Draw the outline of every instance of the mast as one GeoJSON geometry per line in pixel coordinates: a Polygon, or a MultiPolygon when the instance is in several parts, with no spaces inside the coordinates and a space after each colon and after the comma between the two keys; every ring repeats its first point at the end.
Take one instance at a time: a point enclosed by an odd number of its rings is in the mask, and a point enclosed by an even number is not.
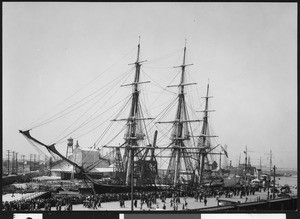
{"type": "Polygon", "coordinates": [[[207,153],[211,148],[211,143],[210,138],[213,137],[218,137],[216,136],[211,136],[209,130],[208,117],[208,113],[211,112],[215,111],[213,110],[209,110],[209,98],[212,98],[212,96],[209,96],[209,84],[207,84],[207,88],[206,95],[205,97],[201,97],[205,99],[205,107],[203,112],[204,112],[202,129],[201,130],[201,134],[199,137],[198,145],[199,149],[198,162],[198,171],[200,174],[199,180],[199,184],[201,184],[203,180],[203,175],[204,169],[209,169],[208,165],[209,161],[208,160],[207,153]]]}
{"type": "Polygon", "coordinates": [[[248,150],[247,152],[247,147],[246,145],[246,150],[244,151],[245,155],[245,172],[247,175],[247,154],[248,150]]]}
{"type": "Polygon", "coordinates": [[[175,186],[179,184],[179,180],[182,174],[184,173],[188,175],[192,173],[192,165],[191,161],[188,156],[187,148],[185,144],[185,141],[190,139],[190,133],[188,127],[188,122],[194,122],[188,119],[187,109],[186,105],[185,96],[185,86],[187,85],[196,84],[194,83],[185,83],[185,70],[186,66],[193,64],[186,64],[186,44],[184,50],[183,61],[182,65],[173,68],[180,67],[181,69],[181,77],[179,85],[172,85],[168,87],[172,87],[175,86],[179,88],[178,97],[178,102],[175,120],[169,123],[173,123],[172,133],[171,138],[171,157],[169,161],[166,177],[173,182],[170,182],[175,186]]]}
{"type": "MultiPolygon", "coordinates": [[[[133,185],[134,166],[136,162],[135,159],[139,160],[144,156],[141,152],[146,148],[140,146],[140,142],[145,139],[145,134],[143,130],[143,120],[154,119],[152,118],[142,118],[143,115],[139,99],[140,95],[140,90],[139,85],[143,83],[148,83],[151,81],[140,82],[140,71],[142,63],[146,61],[140,61],[140,43],[139,41],[137,53],[137,58],[135,63],[131,63],[135,65],[135,69],[134,82],[126,85],[121,86],[132,86],[131,104],[130,109],[129,115],[127,119],[119,119],[127,121],[126,126],[127,126],[124,138],[125,142],[124,141],[125,150],[123,158],[124,174],[125,178],[123,183],[127,185],[133,185]]],[[[143,179],[138,180],[142,183],[143,179]]],[[[116,153],[119,153],[118,149],[116,153]]],[[[117,119],[113,121],[118,121],[117,119]]]]}
{"type": "Polygon", "coordinates": [[[245,172],[247,175],[248,171],[248,166],[251,166],[247,163],[249,163],[248,153],[250,152],[254,152],[253,151],[249,151],[247,148],[247,145],[246,148],[244,152],[245,154],[245,172]]]}
{"type": "Polygon", "coordinates": [[[220,151],[219,160],[219,170],[221,174],[221,159],[222,153],[220,151]]]}
{"type": "Polygon", "coordinates": [[[10,171],[9,173],[10,163],[9,165],[10,161],[10,159],[11,153],[10,155],[11,150],[7,150],[7,154],[8,152],[7,157],[7,173],[9,176],[10,171]]]}
{"type": "Polygon", "coordinates": [[[140,70],[141,64],[139,63],[140,49],[140,41],[138,45],[137,58],[135,63],[135,73],[133,87],[132,95],[132,99],[130,113],[127,124],[127,130],[125,138],[125,141],[127,141],[127,145],[125,153],[125,159],[127,159],[126,164],[126,185],[130,185],[130,184],[133,179],[133,174],[132,172],[134,168],[133,169],[134,161],[134,146],[138,146],[136,132],[137,126],[137,122],[136,118],[138,117],[139,104],[139,88],[140,70]]]}
{"type": "Polygon", "coordinates": [[[270,150],[270,154],[265,154],[265,155],[271,156],[267,158],[271,160],[269,160],[270,164],[270,176],[272,172],[272,159],[273,153],[272,155],[272,150],[270,150]]]}

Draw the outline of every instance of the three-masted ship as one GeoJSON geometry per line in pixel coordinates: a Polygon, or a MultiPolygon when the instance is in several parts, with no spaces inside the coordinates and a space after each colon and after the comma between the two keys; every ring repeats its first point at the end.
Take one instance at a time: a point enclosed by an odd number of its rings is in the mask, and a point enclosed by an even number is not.
{"type": "Polygon", "coordinates": [[[194,85],[197,83],[191,83],[186,81],[186,67],[193,64],[186,64],[186,46],[184,47],[183,60],[182,64],[176,67],[180,68],[181,74],[179,84],[168,86],[178,88],[177,102],[175,119],[171,121],[161,121],[155,122],[159,125],[164,123],[171,126],[171,134],[169,137],[170,142],[167,147],[161,147],[157,145],[157,139],[158,131],[156,130],[152,139],[148,134],[147,126],[145,121],[154,120],[154,118],[146,117],[142,109],[140,99],[142,84],[151,82],[149,81],[141,81],[141,67],[144,62],[140,60],[140,42],[137,49],[137,56],[136,60],[133,64],[135,69],[134,74],[134,79],[132,83],[123,85],[123,87],[131,86],[132,90],[130,97],[130,106],[128,118],[114,118],[111,122],[125,122],[125,133],[123,139],[123,143],[119,145],[104,145],[103,148],[109,148],[113,150],[115,171],[112,184],[102,183],[94,179],[86,168],[60,153],[53,144],[48,145],[37,139],[31,135],[30,130],[20,130],[20,133],[24,135],[27,139],[39,145],[44,147],[51,153],[59,157],[73,166],[78,176],[83,179],[89,181],[92,185],[92,190],[96,193],[117,193],[135,191],[151,191],[166,187],[173,188],[183,188],[199,186],[203,183],[203,177],[205,170],[209,169],[209,155],[214,148],[211,143],[210,138],[217,137],[209,134],[208,123],[208,114],[211,110],[208,109],[208,97],[209,86],[207,86],[207,93],[203,119],[190,119],[189,116],[186,101],[186,86],[194,85]],[[159,176],[158,169],[157,152],[159,150],[168,151],[168,166],[166,172],[163,176],[159,176]],[[193,135],[190,124],[202,122],[202,127],[200,135],[193,135]]]}

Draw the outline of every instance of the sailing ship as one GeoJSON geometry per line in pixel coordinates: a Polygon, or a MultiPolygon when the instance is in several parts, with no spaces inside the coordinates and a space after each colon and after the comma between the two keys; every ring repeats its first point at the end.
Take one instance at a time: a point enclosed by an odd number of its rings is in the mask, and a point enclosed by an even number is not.
{"type": "Polygon", "coordinates": [[[132,92],[130,96],[130,105],[129,116],[126,118],[115,118],[111,122],[125,122],[125,132],[122,145],[103,145],[103,147],[112,149],[114,158],[115,162],[115,171],[113,183],[107,184],[99,182],[89,175],[89,168],[85,168],[74,161],[63,155],[56,149],[55,144],[48,145],[37,139],[30,134],[31,129],[20,131],[26,138],[32,142],[44,147],[50,152],[73,166],[78,176],[92,184],[92,189],[94,193],[117,193],[134,191],[154,191],[163,188],[194,188],[202,184],[205,175],[211,168],[209,165],[209,156],[213,154],[212,151],[220,145],[213,146],[210,139],[217,136],[210,134],[208,124],[208,113],[212,111],[208,108],[209,90],[209,85],[207,85],[207,94],[205,97],[205,106],[203,119],[190,119],[188,113],[186,101],[186,94],[185,90],[186,86],[194,85],[197,83],[191,83],[186,81],[186,67],[193,64],[186,64],[186,44],[183,51],[183,61],[181,65],[176,67],[181,68],[181,75],[179,84],[167,86],[169,87],[178,87],[177,104],[175,119],[171,121],[159,121],[155,124],[171,124],[172,126],[169,138],[170,142],[167,147],[160,147],[156,145],[158,131],[155,130],[152,143],[150,142],[145,121],[155,119],[148,117],[144,117],[140,100],[141,90],[140,85],[150,81],[141,81],[141,67],[144,61],[140,61],[140,41],[138,44],[136,61],[133,64],[135,68],[134,79],[132,83],[123,85],[123,87],[132,86],[132,92]],[[168,161],[169,159],[167,170],[163,177],[159,176],[158,171],[157,150],[169,150],[168,161]],[[203,122],[200,135],[193,135],[190,124],[203,122]],[[122,157],[121,149],[124,152],[122,157]]]}

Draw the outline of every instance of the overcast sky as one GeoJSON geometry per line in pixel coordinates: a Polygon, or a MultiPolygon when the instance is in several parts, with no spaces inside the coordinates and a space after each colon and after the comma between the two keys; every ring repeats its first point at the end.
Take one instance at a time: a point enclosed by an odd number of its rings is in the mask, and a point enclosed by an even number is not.
{"type": "MultiPolygon", "coordinates": [[[[149,60],[148,69],[146,62],[143,71],[163,87],[167,85],[166,76],[174,73],[174,68],[166,68],[165,72],[155,73],[158,67],[151,60],[181,51],[187,38],[188,62],[195,64],[189,68],[190,79],[197,83],[200,96],[205,95],[205,88],[209,79],[211,90],[211,107],[216,110],[211,116],[213,131],[219,136],[217,142],[228,145],[229,158],[235,163],[247,144],[252,164],[259,164],[258,158],[262,157],[263,165],[268,165],[268,154],[271,149],[274,155],[273,164],[280,167],[296,168],[297,163],[297,3],[51,3],[12,3],[4,2],[3,8],[3,156],[8,149],[27,155],[38,152],[18,133],[18,129],[22,129],[82,87],[94,81],[99,80],[95,86],[102,86],[130,68],[127,64],[135,61],[138,39],[141,35],[141,58],[149,60]],[[116,62],[126,56],[124,67],[115,69],[112,73],[105,74],[116,62]]],[[[39,135],[40,139],[47,139],[52,132],[45,132],[39,135]]],[[[123,100],[131,91],[126,90],[117,97],[123,100]]],[[[181,65],[182,59],[176,59],[167,65],[181,65]]],[[[78,140],[84,144],[93,144],[92,140],[78,140]]],[[[126,82],[132,81],[133,75],[126,82]]]]}

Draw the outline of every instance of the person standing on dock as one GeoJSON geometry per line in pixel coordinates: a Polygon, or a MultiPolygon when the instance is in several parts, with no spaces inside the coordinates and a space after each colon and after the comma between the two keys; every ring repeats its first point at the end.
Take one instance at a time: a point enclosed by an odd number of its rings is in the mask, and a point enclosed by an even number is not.
{"type": "Polygon", "coordinates": [[[135,199],[134,204],[135,208],[137,208],[137,199],[135,199]]]}
{"type": "Polygon", "coordinates": [[[59,209],[59,201],[57,201],[55,205],[56,209],[57,212],[59,209]]]}
{"type": "Polygon", "coordinates": [[[202,191],[199,196],[199,202],[201,202],[203,198],[202,191]]]}
{"type": "Polygon", "coordinates": [[[102,208],[101,207],[101,197],[99,197],[98,202],[98,207],[102,208]]]}

